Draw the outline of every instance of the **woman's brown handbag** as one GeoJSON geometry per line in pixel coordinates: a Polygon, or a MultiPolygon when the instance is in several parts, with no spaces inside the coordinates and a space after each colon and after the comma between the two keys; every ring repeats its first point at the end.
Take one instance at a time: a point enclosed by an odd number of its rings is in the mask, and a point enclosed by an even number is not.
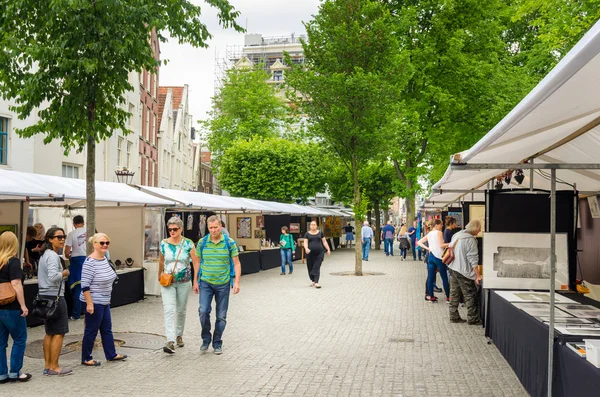
{"type": "Polygon", "coordinates": [[[16,297],[16,292],[11,283],[12,282],[3,282],[5,283],[0,283],[0,306],[9,304],[15,301],[16,297]]]}
{"type": "Polygon", "coordinates": [[[448,245],[443,252],[442,259],[442,263],[449,265],[454,261],[455,257],[453,249],[453,247],[449,246],[448,245]]]}
{"type": "Polygon", "coordinates": [[[183,239],[180,247],[175,261],[173,267],[172,273],[162,273],[160,278],[159,281],[160,285],[164,287],[168,287],[172,284],[174,280],[174,276],[173,274],[176,268],[180,254],[184,244],[185,240],[183,239]]]}

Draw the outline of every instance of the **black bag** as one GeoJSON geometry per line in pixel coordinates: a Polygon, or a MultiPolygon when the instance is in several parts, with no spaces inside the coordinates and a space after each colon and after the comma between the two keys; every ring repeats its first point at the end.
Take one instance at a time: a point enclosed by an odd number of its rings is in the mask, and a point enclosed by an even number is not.
{"type": "Polygon", "coordinates": [[[49,320],[54,318],[57,310],[60,294],[64,281],[61,280],[58,293],[55,299],[43,298],[38,295],[33,301],[33,308],[31,313],[36,317],[41,320],[49,320]]]}

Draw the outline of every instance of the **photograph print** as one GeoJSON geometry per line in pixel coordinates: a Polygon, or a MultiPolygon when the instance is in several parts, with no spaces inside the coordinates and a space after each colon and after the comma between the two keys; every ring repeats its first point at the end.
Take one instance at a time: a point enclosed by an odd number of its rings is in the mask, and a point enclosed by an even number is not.
{"type": "MultiPolygon", "coordinates": [[[[486,233],[483,242],[483,268],[484,288],[495,289],[521,289],[548,290],[550,286],[550,234],[536,233],[486,233]]],[[[556,275],[554,288],[559,290],[568,285],[568,259],[567,234],[556,234],[556,275]]]]}
{"type": "Polygon", "coordinates": [[[237,220],[237,238],[240,239],[245,239],[252,238],[252,222],[250,217],[238,217],[237,220]]]}

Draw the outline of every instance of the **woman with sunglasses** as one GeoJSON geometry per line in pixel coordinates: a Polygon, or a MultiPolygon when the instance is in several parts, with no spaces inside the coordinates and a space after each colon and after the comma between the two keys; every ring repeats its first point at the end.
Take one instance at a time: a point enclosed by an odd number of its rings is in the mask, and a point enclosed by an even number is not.
{"type": "Polygon", "coordinates": [[[93,252],[87,257],[82,266],[81,289],[80,300],[86,305],[85,318],[85,327],[82,345],[82,364],[86,366],[100,366],[100,361],[93,359],[92,352],[98,332],[100,332],[105,358],[109,361],[121,361],[126,359],[128,355],[119,355],[115,350],[110,309],[110,302],[113,284],[116,278],[116,272],[105,257],[110,244],[110,238],[105,233],[97,233],[88,240],[93,245],[93,252]]]}
{"type": "Polygon", "coordinates": [[[52,319],[44,320],[45,330],[46,334],[43,341],[43,347],[45,363],[44,375],[68,375],[72,373],[71,368],[61,368],[58,363],[59,357],[62,347],[64,336],[69,331],[67,306],[64,296],[65,285],[63,280],[69,275],[69,271],[64,269],[62,260],[57,253],[64,248],[66,234],[62,228],[50,228],[45,235],[45,243],[42,249],[38,267],[38,285],[40,298],[54,299],[58,296],[57,308],[52,319]]]}
{"type": "Polygon", "coordinates": [[[167,223],[167,229],[170,237],[161,241],[160,245],[158,279],[164,272],[173,276],[171,284],[166,287],[161,285],[161,292],[163,304],[166,341],[163,351],[169,354],[175,353],[175,342],[179,348],[185,346],[182,337],[185,324],[187,302],[191,287],[191,272],[190,261],[193,261],[197,268],[197,260],[193,241],[182,236],[183,228],[183,221],[177,217],[171,217],[167,223]]]}

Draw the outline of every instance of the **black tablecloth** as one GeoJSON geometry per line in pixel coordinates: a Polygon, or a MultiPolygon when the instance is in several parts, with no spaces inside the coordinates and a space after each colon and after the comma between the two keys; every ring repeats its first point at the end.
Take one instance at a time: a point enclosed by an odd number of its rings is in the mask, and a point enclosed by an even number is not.
{"type": "MultiPolygon", "coordinates": [[[[512,368],[524,387],[531,396],[542,397],[547,395],[548,326],[516,307],[491,290],[487,304],[489,312],[486,326],[485,335],[492,339],[498,349],[512,368]]],[[[587,362],[583,363],[595,370],[576,373],[577,366],[584,366],[580,361],[574,368],[568,368],[576,358],[582,359],[574,353],[572,357],[562,350],[569,348],[563,344],[568,341],[582,341],[582,336],[556,335],[554,345],[554,368],[553,391],[556,397],[563,396],[567,397],[586,394],[573,394],[571,388],[573,383],[578,382],[580,389],[587,391],[586,395],[595,395],[594,391],[599,389],[588,386],[600,381],[600,371],[587,362]],[[587,380],[583,375],[598,378],[593,380],[587,380]]],[[[568,295],[569,298],[582,303],[597,305],[591,299],[574,295],[568,295]]]]}
{"type": "Polygon", "coordinates": [[[282,266],[281,265],[280,249],[266,249],[261,251],[261,270],[267,270],[275,268],[282,266]]]}
{"type": "Polygon", "coordinates": [[[557,343],[555,347],[555,360],[556,366],[555,373],[561,376],[555,376],[553,387],[554,395],[567,397],[574,396],[591,396],[600,394],[600,370],[587,361],[587,359],[579,356],[563,343],[557,343]]]}
{"type": "Polygon", "coordinates": [[[261,267],[260,252],[258,251],[247,251],[243,252],[240,252],[239,257],[242,269],[242,275],[256,273],[260,271],[261,267]]]}

